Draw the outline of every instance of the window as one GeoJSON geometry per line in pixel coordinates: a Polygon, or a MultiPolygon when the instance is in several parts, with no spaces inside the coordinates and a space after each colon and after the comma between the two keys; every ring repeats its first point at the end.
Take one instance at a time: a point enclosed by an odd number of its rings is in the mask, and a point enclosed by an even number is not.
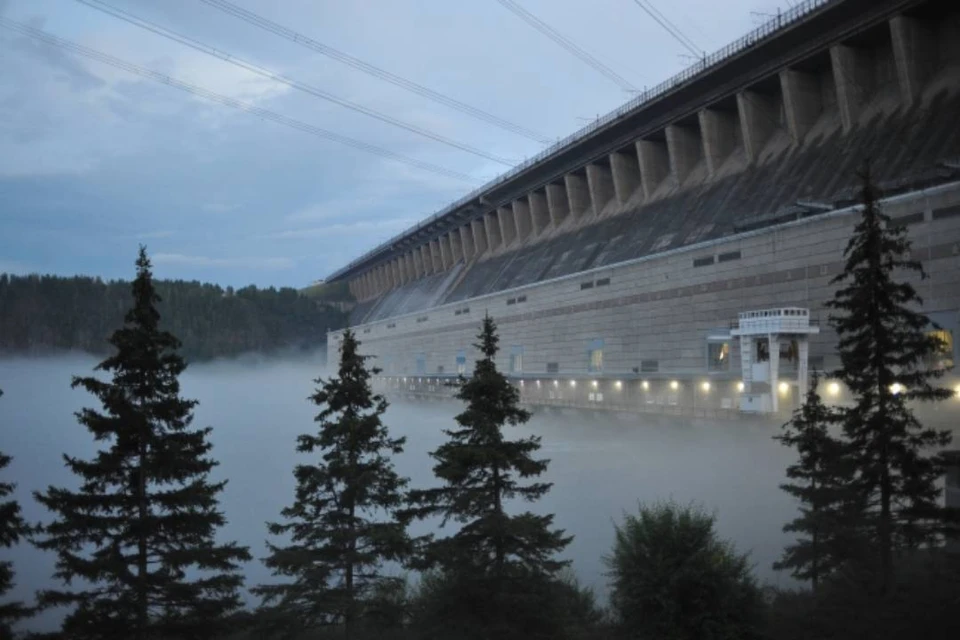
{"type": "Polygon", "coordinates": [[[516,303],[521,303],[526,302],[527,298],[526,294],[521,296],[518,296],[516,300],[518,302],[516,303]]]}
{"type": "Polygon", "coordinates": [[[741,259],[741,252],[738,250],[719,254],[717,261],[721,263],[724,262],[737,260],[741,259]]]}
{"type": "Polygon", "coordinates": [[[387,329],[391,329],[396,327],[396,324],[394,323],[390,323],[386,325],[386,326],[387,329]]]}
{"type": "Polygon", "coordinates": [[[420,316],[422,317],[418,317],[416,320],[417,323],[422,323],[427,321],[428,320],[428,316],[420,316]]]}
{"type": "Polygon", "coordinates": [[[439,374],[443,374],[444,372],[444,366],[442,365],[438,365],[437,368],[437,373],[439,374]]]}
{"type": "Polygon", "coordinates": [[[708,371],[728,371],[730,368],[730,342],[710,341],[707,345],[707,367],[708,371]]]}
{"type": "Polygon", "coordinates": [[[507,299],[506,303],[508,306],[516,304],[516,298],[511,298],[507,299]]]}
{"type": "Polygon", "coordinates": [[[523,370],[523,346],[512,346],[511,351],[509,365],[509,371],[512,373],[521,373],[523,370]]]}
{"type": "Polygon", "coordinates": [[[604,344],[602,338],[591,341],[588,350],[588,372],[593,373],[598,373],[603,371],[603,348],[604,344]]]}
{"type": "Polygon", "coordinates": [[[934,210],[932,214],[932,220],[941,220],[960,216],[960,204],[955,206],[934,210]]]}
{"type": "Polygon", "coordinates": [[[710,256],[694,259],[693,264],[694,267],[701,267],[710,265],[714,264],[714,256],[710,256]]]}
{"type": "Polygon", "coordinates": [[[659,366],[658,360],[641,360],[640,371],[646,373],[658,372],[659,366]]]}
{"type": "Polygon", "coordinates": [[[940,369],[949,368],[954,365],[954,344],[953,331],[946,329],[940,329],[929,331],[927,335],[938,340],[939,345],[935,352],[928,357],[926,363],[928,368],[933,369],[940,369]]]}
{"type": "Polygon", "coordinates": [[[546,373],[559,373],[559,364],[556,362],[548,362],[546,366],[546,373]]]}
{"type": "Polygon", "coordinates": [[[924,222],[924,212],[917,212],[919,213],[910,214],[896,217],[891,219],[891,226],[896,227],[903,227],[924,222]]]}
{"type": "Polygon", "coordinates": [[[596,280],[596,284],[595,282],[596,287],[608,286],[610,283],[610,278],[603,278],[596,280]]]}
{"type": "Polygon", "coordinates": [[[372,331],[371,330],[370,328],[366,328],[363,330],[363,334],[368,334],[372,331]]]}
{"type": "Polygon", "coordinates": [[[465,352],[462,350],[457,353],[456,359],[456,366],[457,374],[462,375],[466,374],[466,361],[465,352]]]}
{"type": "Polygon", "coordinates": [[[426,354],[422,353],[416,356],[416,374],[426,374],[426,354]]]}
{"type": "Polygon", "coordinates": [[[454,313],[455,316],[458,316],[462,314],[462,310],[460,309],[456,309],[454,313]]]}
{"type": "Polygon", "coordinates": [[[469,307],[465,307],[462,309],[462,313],[464,314],[468,314],[470,313],[470,309],[469,307]]]}
{"type": "Polygon", "coordinates": [[[593,281],[588,281],[590,282],[585,282],[580,284],[580,290],[584,290],[591,289],[595,286],[593,281]]]}

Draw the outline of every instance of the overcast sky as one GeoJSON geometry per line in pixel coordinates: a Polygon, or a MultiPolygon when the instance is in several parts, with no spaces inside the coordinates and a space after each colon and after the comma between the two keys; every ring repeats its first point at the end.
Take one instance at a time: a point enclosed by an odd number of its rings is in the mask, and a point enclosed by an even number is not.
{"type": "MultiPolygon", "coordinates": [[[[108,278],[130,277],[138,242],[147,243],[159,277],[195,279],[236,286],[244,284],[302,286],[325,275],[502,172],[507,166],[363,116],[166,39],[71,0],[0,0],[0,15],[218,93],[470,177],[464,180],[441,176],[350,148],[192,95],[0,28],[0,272],[99,275],[108,278]]],[[[235,4],[371,64],[557,140],[630,99],[631,94],[554,43],[493,0],[231,0],[235,4]]],[[[539,151],[544,145],[493,126],[388,84],[195,0],[106,0],[110,4],[242,59],[495,156],[518,161],[539,151]]],[[[692,63],[684,49],[631,0],[515,0],[638,88],[655,85],[692,63]]],[[[758,25],[763,15],[796,4],[796,0],[652,0],[700,48],[713,51],[758,25]]]]}

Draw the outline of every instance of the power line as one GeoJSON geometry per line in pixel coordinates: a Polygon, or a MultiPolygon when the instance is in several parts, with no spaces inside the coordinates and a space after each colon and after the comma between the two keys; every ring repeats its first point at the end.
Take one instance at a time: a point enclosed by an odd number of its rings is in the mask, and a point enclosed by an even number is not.
{"type": "Polygon", "coordinates": [[[166,28],[99,0],[76,0],[80,3],[171,40],[259,75],[322,99],[438,142],[507,166],[513,166],[516,162],[484,152],[475,147],[451,139],[413,124],[408,123],[361,105],[338,97],[323,90],[283,76],[250,62],[245,61],[194,39],[166,28]]]}
{"type": "Polygon", "coordinates": [[[559,45],[573,55],[616,83],[624,90],[632,91],[636,88],[628,81],[590,54],[512,0],[497,0],[500,4],[559,45]]]}
{"type": "Polygon", "coordinates": [[[695,43],[685,35],[667,18],[655,8],[652,4],[638,0],[634,0],[635,4],[643,10],[698,59],[703,59],[703,52],[696,47],[695,43]]]}
{"type": "Polygon", "coordinates": [[[381,80],[388,82],[418,95],[515,134],[548,145],[552,140],[533,130],[511,122],[488,112],[389,72],[306,36],[225,0],[199,0],[206,4],[253,25],[277,35],[381,80]]]}
{"type": "Polygon", "coordinates": [[[454,171],[441,166],[425,162],[352,138],[338,134],[228,96],[216,93],[207,89],[137,65],[98,51],[55,36],[46,32],[0,16],[0,27],[16,32],[70,52],[167,85],[220,104],[335,142],[369,153],[443,176],[474,183],[475,179],[466,174],[454,171]]]}

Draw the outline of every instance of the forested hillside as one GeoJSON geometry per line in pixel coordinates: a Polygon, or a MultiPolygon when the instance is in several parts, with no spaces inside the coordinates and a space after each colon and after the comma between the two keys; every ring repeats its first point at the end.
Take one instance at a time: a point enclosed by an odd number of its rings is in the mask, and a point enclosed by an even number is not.
{"type": "MultiPolygon", "coordinates": [[[[178,336],[183,342],[182,354],[194,361],[239,354],[250,351],[269,352],[287,348],[312,349],[325,343],[326,331],[343,327],[347,315],[322,300],[304,295],[292,288],[258,288],[251,286],[236,290],[211,284],[179,281],[156,281],[156,287],[163,300],[159,306],[162,327],[178,336]]],[[[81,350],[96,354],[107,353],[106,338],[122,324],[124,312],[131,306],[130,282],[106,281],[93,277],[19,276],[0,274],[0,352],[33,354],[59,350],[81,350]]]]}

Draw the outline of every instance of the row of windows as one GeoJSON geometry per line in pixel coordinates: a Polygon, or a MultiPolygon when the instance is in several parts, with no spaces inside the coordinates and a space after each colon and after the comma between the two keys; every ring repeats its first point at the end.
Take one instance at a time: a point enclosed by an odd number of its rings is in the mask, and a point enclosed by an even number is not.
{"type": "Polygon", "coordinates": [[[455,316],[459,316],[465,314],[469,314],[471,308],[467,307],[463,307],[455,310],[454,314],[455,316]]]}
{"type": "Polygon", "coordinates": [[[738,260],[742,257],[741,251],[740,250],[722,253],[715,257],[712,255],[693,259],[693,264],[694,268],[712,265],[716,262],[721,263],[738,260]]]}
{"type": "Polygon", "coordinates": [[[527,301],[527,295],[522,295],[514,298],[507,299],[506,303],[508,306],[520,303],[523,303],[527,301]]]}
{"type": "Polygon", "coordinates": [[[595,286],[598,287],[608,286],[610,283],[610,278],[606,277],[592,281],[587,281],[580,284],[580,290],[585,290],[594,288],[595,286]]]}

